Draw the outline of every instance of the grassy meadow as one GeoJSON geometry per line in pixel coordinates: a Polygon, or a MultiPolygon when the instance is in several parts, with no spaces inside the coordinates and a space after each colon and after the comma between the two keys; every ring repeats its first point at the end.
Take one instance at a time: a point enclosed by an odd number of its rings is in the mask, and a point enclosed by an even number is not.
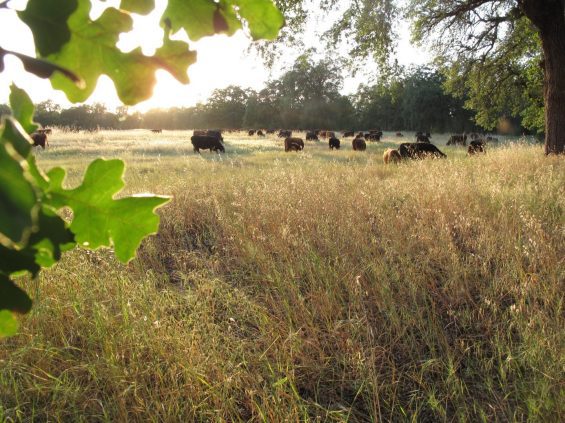
{"type": "Polygon", "coordinates": [[[137,258],[124,266],[106,249],[91,251],[76,248],[36,280],[19,279],[36,300],[31,314],[22,317],[19,335],[0,341],[0,421],[266,421],[364,422],[369,421],[524,421],[559,422],[565,418],[565,400],[565,161],[563,157],[545,157],[541,146],[503,138],[483,156],[468,158],[462,147],[445,147],[448,136],[433,134],[432,141],[449,156],[447,160],[418,161],[385,166],[381,158],[384,149],[414,139],[409,132],[402,140],[387,132],[382,143],[368,143],[367,152],[352,152],[350,139],[342,139],[341,151],[329,151],[326,142],[307,142],[304,152],[285,153],[281,139],[249,137],[244,133],[225,134],[226,154],[193,154],[189,131],[163,131],[161,135],[142,130],[78,134],[54,132],[47,150],[35,152],[41,167],[66,166],[68,186],[78,183],[88,163],[96,157],[120,157],[127,162],[125,193],[148,192],[173,195],[174,200],[160,210],[161,230],[142,244],[137,258]]]}

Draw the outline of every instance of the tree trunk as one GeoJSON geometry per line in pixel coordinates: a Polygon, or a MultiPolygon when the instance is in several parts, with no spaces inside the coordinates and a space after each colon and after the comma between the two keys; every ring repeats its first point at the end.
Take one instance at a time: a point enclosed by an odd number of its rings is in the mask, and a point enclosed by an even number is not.
{"type": "Polygon", "coordinates": [[[544,93],[545,115],[545,154],[565,154],[565,0],[523,0],[522,7],[524,13],[534,24],[539,30],[544,56],[544,93]]]}

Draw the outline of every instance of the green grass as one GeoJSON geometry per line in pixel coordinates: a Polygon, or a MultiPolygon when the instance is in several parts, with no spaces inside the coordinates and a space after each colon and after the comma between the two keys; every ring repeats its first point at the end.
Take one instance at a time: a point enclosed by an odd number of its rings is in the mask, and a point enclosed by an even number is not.
{"type": "Polygon", "coordinates": [[[160,211],[162,222],[159,234],[145,241],[136,259],[125,266],[115,261],[110,250],[75,250],[36,281],[20,280],[35,297],[33,313],[23,317],[20,335],[0,342],[0,420],[123,421],[560,421],[565,413],[565,344],[563,300],[565,273],[565,163],[562,157],[545,157],[540,146],[502,141],[485,156],[467,158],[462,148],[444,146],[447,136],[433,136],[449,158],[384,166],[381,152],[402,140],[387,136],[382,144],[370,143],[365,153],[353,152],[348,140],[341,151],[329,152],[325,143],[307,142],[304,153],[284,153],[281,141],[273,137],[261,140],[234,133],[226,135],[226,154],[193,154],[188,132],[127,131],[83,135],[54,133],[48,150],[36,153],[42,167],[62,165],[70,169],[69,186],[77,183],[88,162],[97,156],[124,158],[127,163],[127,191],[173,194],[174,200],[160,211]]]}

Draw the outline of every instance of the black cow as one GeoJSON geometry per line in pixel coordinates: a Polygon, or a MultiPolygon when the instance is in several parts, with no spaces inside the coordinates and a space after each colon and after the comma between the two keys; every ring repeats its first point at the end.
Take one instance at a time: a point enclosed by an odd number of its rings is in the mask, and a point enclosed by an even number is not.
{"type": "Polygon", "coordinates": [[[354,131],[347,131],[343,133],[343,137],[354,137],[355,135],[354,131]]]}
{"type": "Polygon", "coordinates": [[[447,145],[459,145],[466,146],[467,136],[466,134],[458,134],[454,135],[451,135],[447,143],[447,145]]]}
{"type": "Polygon", "coordinates": [[[253,129],[252,129],[248,131],[248,135],[250,136],[253,136],[254,135],[256,131],[253,129]]]}
{"type": "Polygon", "coordinates": [[[47,144],[47,147],[49,144],[47,140],[47,134],[45,133],[41,133],[35,132],[31,134],[31,137],[33,141],[33,146],[41,146],[43,150],[47,144]]]}
{"type": "Polygon", "coordinates": [[[439,158],[446,158],[447,156],[443,153],[434,145],[430,143],[424,142],[418,142],[414,143],[404,143],[400,144],[398,151],[403,159],[409,158],[410,159],[422,159],[430,157],[439,158]]]}
{"type": "Polygon", "coordinates": [[[383,133],[381,132],[383,131],[371,131],[367,134],[365,134],[365,139],[371,141],[380,141],[383,133]]]}
{"type": "Polygon", "coordinates": [[[151,129],[151,132],[156,133],[162,133],[162,129],[151,129]]]}
{"type": "Polygon", "coordinates": [[[396,132],[396,137],[403,137],[404,135],[400,132],[396,132]]]}
{"type": "Polygon", "coordinates": [[[319,139],[315,131],[310,131],[306,133],[306,140],[319,140],[319,139]]]}
{"type": "Polygon", "coordinates": [[[207,130],[204,135],[205,135],[217,138],[222,144],[224,140],[223,138],[220,130],[207,130]]]}
{"type": "Polygon", "coordinates": [[[340,141],[339,139],[335,137],[331,137],[329,140],[329,147],[332,151],[334,148],[339,150],[340,148],[340,141]]]}
{"type": "Polygon", "coordinates": [[[280,130],[278,134],[278,137],[281,138],[288,138],[292,136],[292,131],[288,130],[280,130]]]}
{"type": "Polygon", "coordinates": [[[225,152],[225,148],[219,138],[215,136],[203,135],[192,135],[191,140],[194,150],[198,154],[200,149],[209,149],[212,153],[212,151],[221,152],[225,152]]]}
{"type": "Polygon", "coordinates": [[[287,137],[285,140],[285,152],[292,151],[299,151],[304,149],[304,143],[302,139],[300,138],[287,137]]]}
{"type": "Polygon", "coordinates": [[[275,130],[275,129],[270,128],[266,130],[266,134],[274,134],[275,130]]]}
{"type": "Polygon", "coordinates": [[[356,137],[358,138],[353,139],[352,143],[352,147],[354,151],[365,151],[366,149],[366,143],[364,139],[360,137],[356,137]]]}
{"type": "Polygon", "coordinates": [[[257,137],[258,136],[264,137],[265,135],[262,130],[258,130],[256,133],[257,137]]]}
{"type": "Polygon", "coordinates": [[[486,143],[484,140],[480,139],[475,139],[477,140],[472,140],[469,144],[468,149],[467,151],[469,156],[474,155],[480,153],[485,153],[486,151],[486,143]]]}

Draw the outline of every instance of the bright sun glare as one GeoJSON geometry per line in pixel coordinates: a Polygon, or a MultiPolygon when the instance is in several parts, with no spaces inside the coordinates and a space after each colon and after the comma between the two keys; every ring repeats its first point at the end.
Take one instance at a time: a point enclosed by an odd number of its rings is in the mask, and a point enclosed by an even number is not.
{"type": "MultiPolygon", "coordinates": [[[[233,36],[218,35],[204,38],[196,42],[189,42],[191,49],[197,51],[197,62],[189,67],[190,84],[186,85],[181,84],[165,71],[158,71],[153,96],[148,100],[135,106],[136,110],[145,111],[152,108],[179,107],[187,107],[206,100],[214,89],[225,87],[232,84],[255,89],[261,89],[269,77],[269,72],[258,57],[247,52],[250,40],[241,30],[233,36]]],[[[0,102],[6,102],[9,94],[9,86],[13,82],[20,87],[26,89],[35,103],[50,99],[65,106],[70,104],[62,92],[53,90],[49,82],[26,73],[18,59],[8,56],[5,60],[5,71],[0,74],[0,102]]],[[[150,55],[161,45],[163,34],[158,25],[158,21],[166,5],[166,0],[156,0],[156,9],[147,16],[134,15],[134,29],[121,37],[117,46],[125,52],[141,46],[144,54],[150,55]]],[[[0,26],[3,34],[14,34],[2,40],[2,47],[34,56],[34,45],[31,31],[17,19],[15,10],[1,9],[0,14],[0,26]]],[[[98,81],[97,88],[86,103],[103,103],[112,109],[120,105],[113,83],[108,77],[103,75],[98,81]]],[[[400,63],[425,62],[426,56],[410,47],[407,41],[407,34],[402,35],[399,47],[400,63]]],[[[94,1],[91,17],[97,19],[106,7],[119,7],[120,0],[94,1]]],[[[343,91],[347,93],[354,91],[361,80],[353,78],[346,78],[343,91]]],[[[25,8],[26,0],[13,0],[10,4],[10,8],[20,10],[25,8]]],[[[172,38],[189,41],[185,33],[181,31],[172,38]]],[[[312,40],[312,45],[320,44],[316,40],[312,40]]],[[[289,56],[296,56],[298,52],[289,53],[289,56]]]]}

